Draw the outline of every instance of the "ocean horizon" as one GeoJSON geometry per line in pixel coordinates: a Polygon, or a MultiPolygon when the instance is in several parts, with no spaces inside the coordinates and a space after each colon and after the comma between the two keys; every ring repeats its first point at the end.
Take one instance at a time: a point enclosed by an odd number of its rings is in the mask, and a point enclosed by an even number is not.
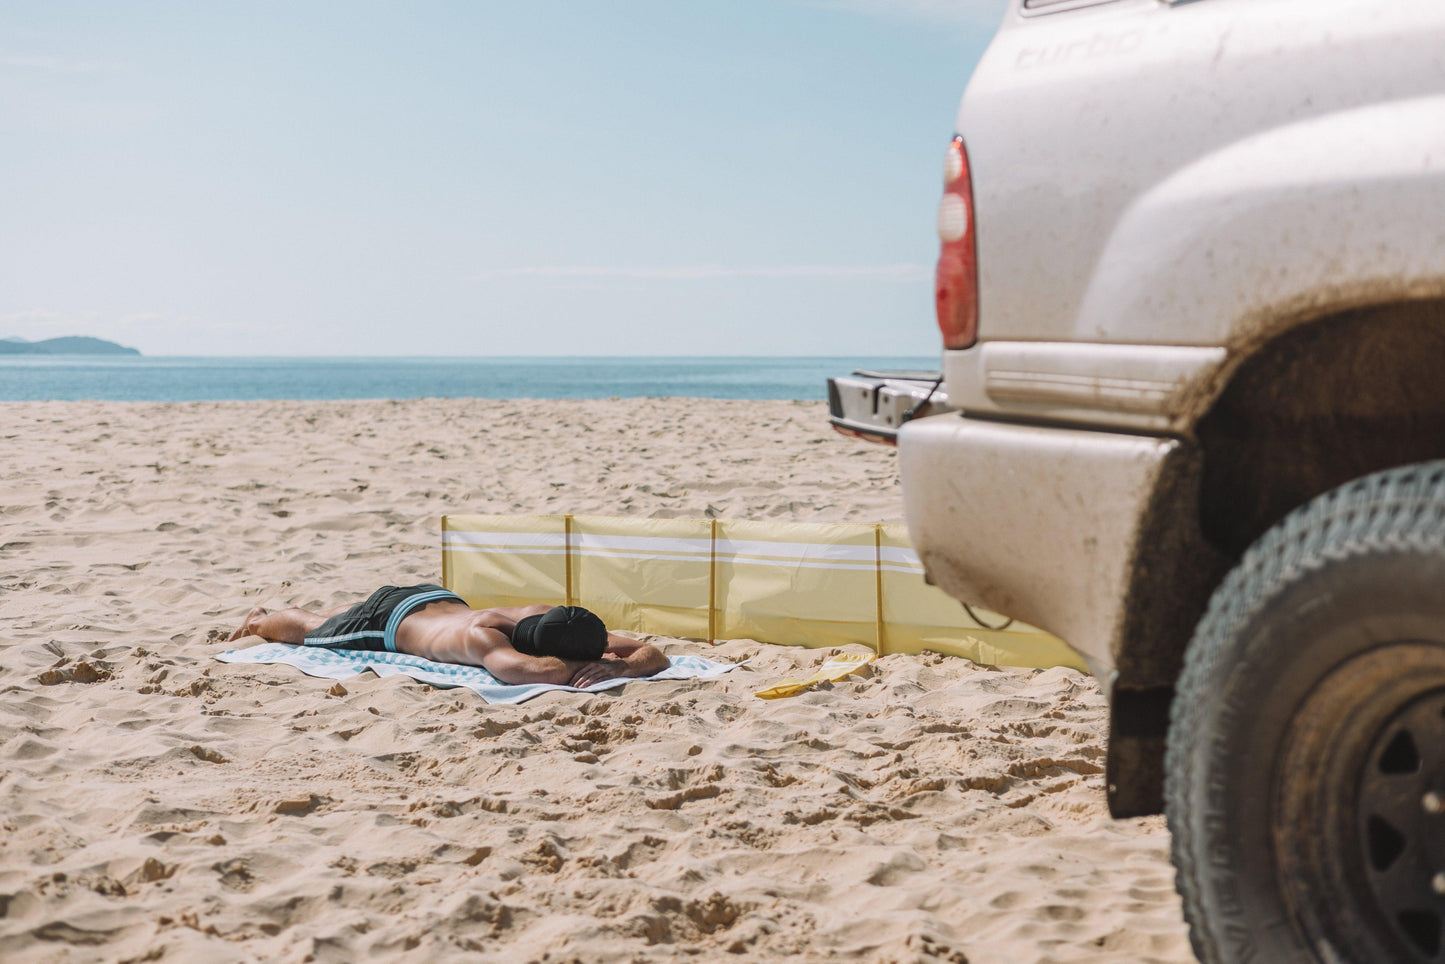
{"type": "Polygon", "coordinates": [[[0,355],[0,401],[146,401],[150,402],[450,398],[497,398],[576,399],[620,397],[689,397],[731,399],[818,400],[826,399],[826,378],[860,369],[937,370],[938,356],[780,356],[436,357],[380,357],[0,355]]]}

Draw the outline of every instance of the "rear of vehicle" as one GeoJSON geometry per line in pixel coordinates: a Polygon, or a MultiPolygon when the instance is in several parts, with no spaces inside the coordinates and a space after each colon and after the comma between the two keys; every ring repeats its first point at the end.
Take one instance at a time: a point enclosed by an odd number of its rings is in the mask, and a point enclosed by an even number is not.
{"type": "Polygon", "coordinates": [[[1022,0],[1014,5],[965,93],[944,165],[936,307],[944,349],[940,391],[955,412],[910,420],[897,432],[910,535],[932,581],[957,596],[1058,634],[1082,654],[1112,697],[1108,797],[1116,816],[1158,812],[1167,805],[1194,948],[1205,961],[1445,961],[1445,558],[1445,341],[1445,7],[1431,0],[1022,0]]]}

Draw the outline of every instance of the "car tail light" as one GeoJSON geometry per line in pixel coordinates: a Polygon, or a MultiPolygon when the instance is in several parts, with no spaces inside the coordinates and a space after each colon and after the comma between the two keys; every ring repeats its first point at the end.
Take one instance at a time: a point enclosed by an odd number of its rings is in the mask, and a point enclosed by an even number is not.
{"type": "Polygon", "coordinates": [[[944,192],[938,212],[938,229],[941,245],[935,280],[935,303],[938,324],[946,349],[962,349],[972,346],[977,339],[978,305],[976,250],[976,229],[968,158],[962,137],[956,135],[947,151],[944,168],[944,192]]]}

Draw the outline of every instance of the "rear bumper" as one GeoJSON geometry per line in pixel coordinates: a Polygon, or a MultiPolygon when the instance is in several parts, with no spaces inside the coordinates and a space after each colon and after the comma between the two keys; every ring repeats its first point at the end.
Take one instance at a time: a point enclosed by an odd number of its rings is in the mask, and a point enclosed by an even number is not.
{"type": "Polygon", "coordinates": [[[953,596],[1017,618],[1056,634],[1080,653],[1107,689],[1114,683],[1117,646],[1124,633],[1127,603],[1142,530],[1155,492],[1171,461],[1181,456],[1181,443],[1174,439],[1084,429],[1022,425],[948,414],[911,422],[900,431],[900,462],[906,515],[912,541],[931,581],[953,596]]]}
{"type": "Polygon", "coordinates": [[[943,376],[940,372],[858,370],[847,376],[828,378],[830,422],[840,433],[869,441],[895,445],[898,429],[909,420],[952,410],[942,386],[943,376]]]}

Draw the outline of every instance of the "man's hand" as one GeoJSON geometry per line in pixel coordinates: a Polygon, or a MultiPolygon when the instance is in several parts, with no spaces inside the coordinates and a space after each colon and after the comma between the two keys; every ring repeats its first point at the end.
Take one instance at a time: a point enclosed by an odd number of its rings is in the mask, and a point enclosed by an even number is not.
{"type": "Polygon", "coordinates": [[[670,661],[660,650],[649,644],[641,644],[628,640],[629,645],[625,654],[621,655],[609,649],[600,660],[587,662],[574,673],[570,685],[581,688],[587,687],[604,680],[622,677],[642,677],[651,676],[668,668],[670,661]]]}
{"type": "Polygon", "coordinates": [[[605,655],[602,659],[587,662],[574,673],[570,682],[571,687],[585,688],[602,681],[636,674],[630,673],[631,668],[623,659],[605,655]]]}

